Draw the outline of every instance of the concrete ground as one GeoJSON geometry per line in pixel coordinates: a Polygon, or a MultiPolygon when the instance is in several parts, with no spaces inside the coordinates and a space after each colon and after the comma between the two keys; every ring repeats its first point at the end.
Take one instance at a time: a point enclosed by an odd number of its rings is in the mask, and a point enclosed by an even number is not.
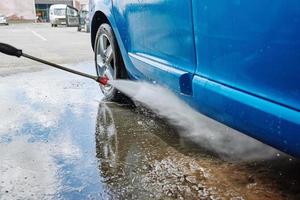
{"type": "MultiPolygon", "coordinates": [[[[0,199],[204,199],[249,199],[258,200],[289,199],[296,200],[300,199],[300,160],[285,155],[261,143],[212,120],[197,119],[193,124],[197,129],[197,137],[188,134],[190,129],[173,125],[165,119],[161,119],[144,107],[123,105],[103,101],[103,96],[98,86],[94,81],[47,67],[24,58],[17,59],[0,54],[0,199]],[[220,141],[215,141],[216,137],[201,142],[201,136],[208,134],[227,136],[220,141]],[[218,144],[218,151],[213,151],[214,147],[206,149],[207,144],[218,144]],[[226,156],[220,153],[227,149],[226,156]]],[[[77,32],[75,28],[50,28],[49,24],[20,24],[0,28],[0,42],[10,43],[30,54],[91,74],[95,73],[92,51],[90,45],[89,34],[77,32]]],[[[174,110],[180,109],[175,106],[174,110]]]]}
{"type": "MultiPolygon", "coordinates": [[[[78,32],[76,28],[67,28],[62,26],[55,28],[51,28],[49,24],[41,23],[33,24],[27,23],[25,24],[12,24],[8,26],[0,26],[0,42],[10,44],[18,48],[23,50],[23,52],[53,62],[62,64],[69,63],[76,63],[93,59],[93,53],[90,41],[90,34],[83,32],[78,32]]],[[[40,64],[22,57],[19,59],[0,54],[0,76],[3,76],[7,74],[35,70],[39,70],[43,68],[40,64]]]]}

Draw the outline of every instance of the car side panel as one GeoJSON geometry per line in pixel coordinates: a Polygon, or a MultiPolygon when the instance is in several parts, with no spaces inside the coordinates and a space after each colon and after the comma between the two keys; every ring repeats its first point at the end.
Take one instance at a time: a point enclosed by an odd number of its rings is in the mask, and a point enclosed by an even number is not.
{"type": "Polygon", "coordinates": [[[300,158],[300,113],[294,110],[266,100],[218,83],[196,75],[193,80],[193,84],[194,96],[190,99],[186,99],[190,104],[199,111],[204,114],[243,133],[248,135],[287,153],[300,158]]]}
{"type": "Polygon", "coordinates": [[[201,112],[217,120],[290,154],[300,157],[300,55],[300,2],[296,0],[285,1],[281,0],[256,0],[248,1],[226,0],[193,0],[193,10],[197,60],[198,66],[193,81],[193,99],[191,104],[201,112]]]}
{"type": "MultiPolygon", "coordinates": [[[[128,52],[132,47],[129,41],[130,37],[124,30],[129,23],[124,19],[122,26],[118,26],[112,13],[112,6],[104,7],[111,4],[103,4],[104,0],[98,1],[102,3],[97,5],[94,11],[101,11],[107,16],[114,31],[127,69],[133,79],[146,79],[150,76],[154,80],[161,84],[168,83],[167,86],[177,93],[183,99],[199,111],[208,116],[219,121],[290,154],[300,157],[300,140],[299,136],[300,124],[300,113],[295,110],[244,91],[240,88],[235,88],[217,79],[212,79],[212,70],[217,70],[212,66],[214,55],[219,56],[220,52],[227,52],[227,49],[222,46],[224,42],[221,36],[216,37],[209,32],[207,27],[210,22],[207,18],[201,24],[199,20],[195,24],[195,35],[197,58],[198,63],[196,73],[191,75],[185,71],[148,54],[136,51],[128,52]],[[193,83],[191,91],[188,95],[184,94],[178,83],[182,79],[193,83]],[[216,44],[219,38],[221,47],[216,44]],[[163,77],[166,81],[158,81],[163,77]]],[[[199,1],[193,0],[193,8],[194,21],[203,14],[201,8],[208,9],[199,1]],[[196,9],[200,9],[199,13],[196,9]]],[[[116,7],[113,9],[124,9],[124,7],[116,7]]],[[[202,0],[209,5],[209,1],[202,0]]],[[[295,57],[291,55],[292,60],[297,57],[295,57]]],[[[220,70],[224,70],[224,64],[220,70]]],[[[231,72],[236,75],[236,71],[231,72]]],[[[238,3],[243,1],[234,1],[238,3]]],[[[224,40],[228,40],[227,36],[224,40]]],[[[238,58],[241,59],[242,55],[238,58]]]]}

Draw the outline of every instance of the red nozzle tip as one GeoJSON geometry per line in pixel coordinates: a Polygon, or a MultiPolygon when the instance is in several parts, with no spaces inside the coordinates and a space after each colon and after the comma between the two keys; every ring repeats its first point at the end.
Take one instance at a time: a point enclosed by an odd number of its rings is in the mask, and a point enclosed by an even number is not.
{"type": "Polygon", "coordinates": [[[106,76],[102,76],[104,77],[99,77],[98,82],[103,85],[107,85],[107,84],[109,80],[106,76]]]}

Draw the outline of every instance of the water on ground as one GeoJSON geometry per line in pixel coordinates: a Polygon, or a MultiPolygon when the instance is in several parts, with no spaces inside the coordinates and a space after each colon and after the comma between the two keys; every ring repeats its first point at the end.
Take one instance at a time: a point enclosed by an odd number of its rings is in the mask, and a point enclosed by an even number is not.
{"type": "MultiPolygon", "coordinates": [[[[230,135],[236,132],[198,114],[194,115],[199,121],[199,125],[194,124],[191,129],[185,129],[186,121],[178,126],[174,126],[183,116],[168,118],[168,113],[177,114],[167,109],[163,112],[158,112],[159,117],[143,107],[135,107],[106,102],[102,101],[102,96],[98,87],[94,82],[86,79],[52,70],[44,70],[39,72],[15,74],[0,78],[0,153],[1,157],[0,166],[0,199],[197,199],[300,199],[300,164],[299,160],[286,156],[252,139],[243,138],[237,141],[252,143],[247,148],[255,146],[259,147],[259,151],[248,156],[241,148],[232,148],[234,153],[243,152],[235,157],[224,145],[225,151],[209,146],[215,143],[205,136],[215,133],[218,135],[223,132],[230,135]],[[205,139],[207,145],[202,144],[201,139],[205,139]],[[265,156],[254,156],[260,154],[265,156]]],[[[86,69],[92,63],[81,63],[78,68],[88,72],[93,72],[86,69]]],[[[236,143],[229,142],[229,146],[236,143]]]]}

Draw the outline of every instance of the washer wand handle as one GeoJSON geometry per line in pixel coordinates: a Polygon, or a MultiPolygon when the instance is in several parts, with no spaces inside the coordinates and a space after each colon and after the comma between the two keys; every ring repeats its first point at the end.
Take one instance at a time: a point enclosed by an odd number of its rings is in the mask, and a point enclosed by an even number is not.
{"type": "Polygon", "coordinates": [[[11,56],[21,57],[23,55],[22,50],[16,48],[8,44],[2,43],[0,43],[0,52],[11,56]]]}

